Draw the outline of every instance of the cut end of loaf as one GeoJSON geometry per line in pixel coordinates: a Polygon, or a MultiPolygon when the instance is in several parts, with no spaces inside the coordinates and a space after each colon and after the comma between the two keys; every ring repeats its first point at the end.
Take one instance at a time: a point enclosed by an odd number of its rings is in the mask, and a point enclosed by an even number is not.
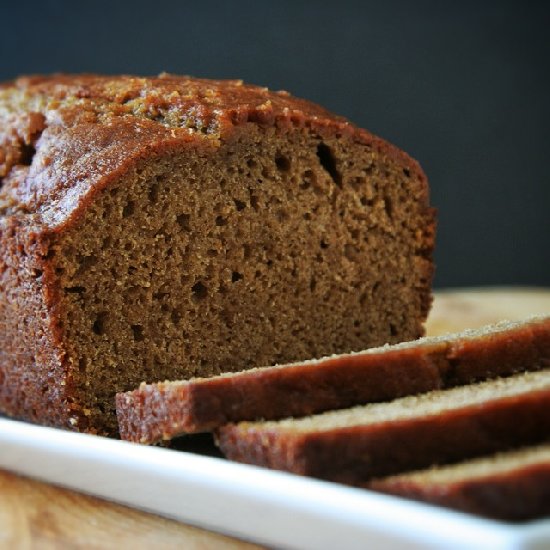
{"type": "Polygon", "coordinates": [[[284,132],[251,124],[236,130],[232,138],[215,150],[179,150],[143,161],[124,178],[104,189],[85,213],[81,223],[60,236],[52,253],[59,282],[64,340],[71,363],[70,382],[76,394],[75,411],[80,405],[79,428],[94,427],[106,433],[116,432],[114,393],[135,388],[143,380],[181,379],[305,359],[418,338],[429,307],[432,270],[433,213],[428,207],[425,177],[414,166],[347,136],[321,135],[302,128],[284,132]]]}

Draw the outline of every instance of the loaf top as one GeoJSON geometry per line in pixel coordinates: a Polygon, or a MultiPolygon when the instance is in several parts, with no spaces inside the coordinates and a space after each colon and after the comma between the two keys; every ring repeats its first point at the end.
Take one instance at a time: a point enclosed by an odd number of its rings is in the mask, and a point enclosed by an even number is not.
{"type": "Polygon", "coordinates": [[[34,216],[33,220],[43,227],[58,229],[75,218],[96,192],[114,178],[121,176],[134,161],[169,152],[184,146],[215,148],[230,138],[235,128],[251,123],[280,129],[307,128],[321,135],[346,135],[399,160],[410,170],[423,175],[416,162],[395,147],[310,102],[292,97],[285,91],[274,92],[236,80],[210,80],[162,74],[154,79],[129,76],[64,75],[23,77],[0,86],[0,215],[34,216]]]}

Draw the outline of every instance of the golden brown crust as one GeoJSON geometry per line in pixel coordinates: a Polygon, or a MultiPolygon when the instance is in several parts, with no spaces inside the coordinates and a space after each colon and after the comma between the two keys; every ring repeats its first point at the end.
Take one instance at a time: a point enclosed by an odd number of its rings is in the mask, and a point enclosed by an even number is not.
{"type": "Polygon", "coordinates": [[[397,159],[423,179],[426,189],[425,206],[428,202],[426,179],[417,163],[400,150],[343,119],[310,102],[292,97],[286,92],[274,92],[237,81],[204,80],[163,74],[155,78],[141,78],[126,76],[65,75],[24,77],[0,87],[0,176],[3,180],[0,196],[0,211],[39,214],[44,225],[50,228],[59,228],[81,211],[96,192],[129,167],[129,163],[153,152],[161,153],[181,144],[201,148],[217,147],[220,141],[230,139],[232,128],[249,123],[282,128],[307,127],[320,134],[333,135],[353,135],[355,139],[397,159]]]}
{"type": "Polygon", "coordinates": [[[44,261],[49,245],[47,237],[12,217],[0,221],[0,285],[2,292],[0,303],[0,319],[2,323],[0,334],[0,402],[2,411],[12,416],[24,416],[33,422],[70,427],[76,421],[71,412],[70,387],[65,360],[61,345],[60,329],[55,312],[56,302],[50,282],[53,276],[49,263],[44,261]]]}

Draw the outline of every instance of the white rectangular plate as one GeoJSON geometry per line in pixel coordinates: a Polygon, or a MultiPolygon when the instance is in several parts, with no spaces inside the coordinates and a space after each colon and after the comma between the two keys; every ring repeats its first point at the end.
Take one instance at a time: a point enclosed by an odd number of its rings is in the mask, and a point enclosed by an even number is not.
{"type": "Polygon", "coordinates": [[[40,427],[0,418],[0,467],[19,473],[219,532],[282,548],[348,549],[359,548],[437,548],[532,549],[550,548],[550,519],[520,525],[513,525],[479,518],[372,492],[235,463],[191,453],[144,446],[93,436],[40,427]]]}

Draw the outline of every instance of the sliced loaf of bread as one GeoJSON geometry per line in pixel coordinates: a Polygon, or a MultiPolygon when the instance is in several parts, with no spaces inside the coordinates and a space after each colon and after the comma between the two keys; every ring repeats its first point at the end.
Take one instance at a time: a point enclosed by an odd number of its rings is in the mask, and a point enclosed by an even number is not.
{"type": "Polygon", "coordinates": [[[230,422],[261,419],[269,420],[293,416],[303,416],[339,408],[391,399],[493,377],[509,375],[519,371],[539,369],[550,366],[550,316],[540,316],[517,322],[506,322],[438,337],[428,337],[411,342],[371,349],[358,353],[340,355],[286,365],[260,368],[213,377],[142,385],[136,390],[118,394],[116,400],[119,429],[122,438],[143,443],[151,443],[172,438],[180,434],[207,431],[230,422]]]}
{"type": "Polygon", "coordinates": [[[550,443],[511,451],[447,466],[436,467],[426,470],[398,475],[372,481],[367,487],[374,490],[423,501],[493,518],[512,521],[519,521],[550,516],[550,443]]]}
{"type": "Polygon", "coordinates": [[[206,377],[272,363],[284,363],[414,339],[421,336],[431,302],[435,213],[429,204],[428,181],[418,163],[392,145],[308,101],[234,80],[210,80],[163,74],[158,77],[83,75],[26,76],[0,86],[0,414],[65,429],[108,435],[116,435],[115,393],[135,389],[141,381],[206,377]]]}
{"type": "Polygon", "coordinates": [[[217,434],[218,445],[228,458],[237,461],[345,483],[361,483],[373,478],[460,460],[507,449],[514,446],[537,443],[547,438],[550,431],[550,370],[543,370],[420,395],[401,398],[391,402],[372,404],[303,418],[278,421],[232,424],[222,427],[217,434]]]}

